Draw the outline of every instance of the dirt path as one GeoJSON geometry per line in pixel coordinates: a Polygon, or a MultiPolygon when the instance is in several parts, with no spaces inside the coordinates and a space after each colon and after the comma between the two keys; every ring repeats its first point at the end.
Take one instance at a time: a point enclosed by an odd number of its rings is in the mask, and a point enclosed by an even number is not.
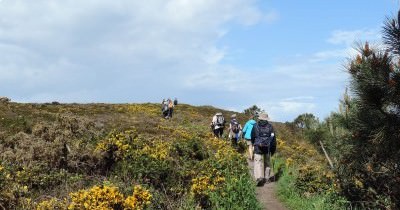
{"type": "MultiPolygon", "coordinates": [[[[277,198],[275,194],[275,190],[276,184],[275,182],[270,182],[261,187],[257,187],[256,191],[257,199],[259,200],[263,207],[263,209],[272,210],[288,210],[284,206],[277,198]]],[[[253,161],[248,161],[250,171],[252,175],[253,177],[254,175],[253,171],[254,166],[253,161]]]]}

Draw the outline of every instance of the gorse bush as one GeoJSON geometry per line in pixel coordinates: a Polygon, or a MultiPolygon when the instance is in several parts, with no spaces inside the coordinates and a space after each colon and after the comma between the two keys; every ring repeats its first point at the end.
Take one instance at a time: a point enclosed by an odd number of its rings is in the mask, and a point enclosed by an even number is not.
{"type": "Polygon", "coordinates": [[[134,210],[145,209],[151,202],[152,196],[150,192],[139,185],[134,186],[133,195],[125,197],[118,189],[117,187],[110,185],[102,185],[100,186],[93,186],[92,188],[85,190],[80,190],[77,192],[70,193],[69,199],[60,200],[53,198],[40,202],[36,207],[37,210],[67,209],[71,210],[80,209],[94,210],[101,209],[115,209],[134,210]]]}
{"type": "MultiPolygon", "coordinates": [[[[287,133],[281,132],[277,141],[277,152],[272,158],[272,163],[276,180],[278,180],[278,195],[290,209],[344,209],[348,207],[348,203],[340,194],[339,186],[337,182],[337,177],[332,169],[328,165],[326,160],[322,154],[317,150],[317,147],[304,139],[287,138],[294,134],[287,135],[287,133]]],[[[306,132],[295,131],[306,136],[306,132]]],[[[282,127],[280,131],[285,131],[282,127]]]]}

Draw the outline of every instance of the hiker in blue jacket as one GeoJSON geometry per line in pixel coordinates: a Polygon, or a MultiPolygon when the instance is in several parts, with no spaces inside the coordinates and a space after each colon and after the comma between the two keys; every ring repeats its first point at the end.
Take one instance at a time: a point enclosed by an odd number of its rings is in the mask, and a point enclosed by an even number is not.
{"type": "Polygon", "coordinates": [[[243,130],[242,129],[244,139],[245,139],[248,146],[248,153],[249,157],[248,158],[249,160],[253,160],[254,158],[253,154],[254,148],[254,141],[252,141],[251,134],[253,127],[256,124],[255,117],[253,114],[247,122],[246,122],[244,127],[243,130]]]}

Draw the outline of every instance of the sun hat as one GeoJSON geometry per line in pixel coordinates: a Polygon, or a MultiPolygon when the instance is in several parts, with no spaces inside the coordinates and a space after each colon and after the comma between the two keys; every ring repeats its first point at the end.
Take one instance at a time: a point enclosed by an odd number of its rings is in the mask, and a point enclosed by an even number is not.
{"type": "Polygon", "coordinates": [[[263,121],[269,120],[269,117],[267,113],[260,113],[258,117],[259,120],[265,120],[263,121]]]}
{"type": "Polygon", "coordinates": [[[232,118],[236,118],[236,114],[232,114],[231,117],[232,118]]]}

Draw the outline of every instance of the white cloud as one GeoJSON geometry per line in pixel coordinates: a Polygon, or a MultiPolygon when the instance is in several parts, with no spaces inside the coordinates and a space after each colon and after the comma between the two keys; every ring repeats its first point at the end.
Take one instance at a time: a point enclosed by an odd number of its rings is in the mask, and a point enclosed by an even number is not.
{"type": "MultiPolygon", "coordinates": [[[[249,26],[262,21],[263,15],[253,0],[232,0],[227,4],[211,0],[171,0],[167,1],[153,0],[146,1],[100,0],[90,0],[77,2],[72,0],[58,1],[39,0],[35,1],[13,0],[5,0],[0,3],[0,88],[4,94],[22,101],[47,101],[58,95],[63,95],[60,98],[70,101],[86,101],[88,94],[95,101],[104,101],[119,102],[128,100],[133,96],[135,101],[144,100],[154,101],[166,94],[184,92],[191,78],[210,78],[199,82],[189,84],[194,90],[197,86],[208,85],[207,81],[212,82],[224,72],[229,75],[233,68],[219,64],[225,58],[227,46],[220,47],[215,44],[229,32],[229,23],[237,23],[249,26]]],[[[228,86],[237,79],[227,79],[224,83],[228,86]]]]}
{"type": "Polygon", "coordinates": [[[263,108],[269,115],[272,121],[278,121],[293,120],[297,116],[303,113],[315,113],[317,110],[317,103],[313,96],[299,96],[301,97],[286,98],[273,102],[258,102],[258,106],[263,108]]]}
{"type": "Polygon", "coordinates": [[[311,62],[320,62],[335,59],[339,59],[344,60],[344,59],[353,57],[358,54],[357,50],[358,44],[363,43],[367,41],[373,46],[377,47],[382,45],[380,38],[382,37],[378,29],[360,29],[358,30],[348,30],[350,31],[342,30],[337,30],[333,31],[331,35],[327,40],[328,43],[335,45],[340,45],[341,47],[337,49],[328,50],[317,52],[312,55],[309,60],[311,62]]]}
{"type": "MultiPolygon", "coordinates": [[[[317,100],[327,95],[332,96],[328,101],[335,105],[341,92],[337,87],[344,84],[347,77],[345,73],[338,70],[338,63],[326,65],[321,62],[342,56],[347,51],[324,51],[318,52],[301,61],[256,69],[246,69],[226,64],[225,56],[230,54],[230,46],[221,46],[217,44],[230,30],[230,23],[240,24],[248,27],[258,23],[272,23],[279,19],[278,11],[261,12],[255,0],[231,0],[228,4],[212,0],[150,0],[146,1],[98,0],[75,1],[71,0],[58,1],[38,0],[34,1],[14,0],[3,0],[0,5],[0,92],[14,100],[23,101],[97,102],[154,102],[166,97],[178,97],[181,101],[193,104],[209,104],[240,111],[256,103],[269,112],[273,120],[282,121],[293,118],[301,113],[314,111],[324,114],[317,100]]],[[[338,44],[346,42],[346,33],[334,33],[331,41],[338,44]]]]}
{"type": "Polygon", "coordinates": [[[377,29],[364,29],[362,30],[353,30],[349,31],[343,30],[339,30],[333,31],[331,37],[327,40],[329,43],[338,45],[340,44],[344,44],[348,46],[353,45],[355,42],[369,40],[376,40],[380,39],[381,35],[379,30],[377,29]]]}

